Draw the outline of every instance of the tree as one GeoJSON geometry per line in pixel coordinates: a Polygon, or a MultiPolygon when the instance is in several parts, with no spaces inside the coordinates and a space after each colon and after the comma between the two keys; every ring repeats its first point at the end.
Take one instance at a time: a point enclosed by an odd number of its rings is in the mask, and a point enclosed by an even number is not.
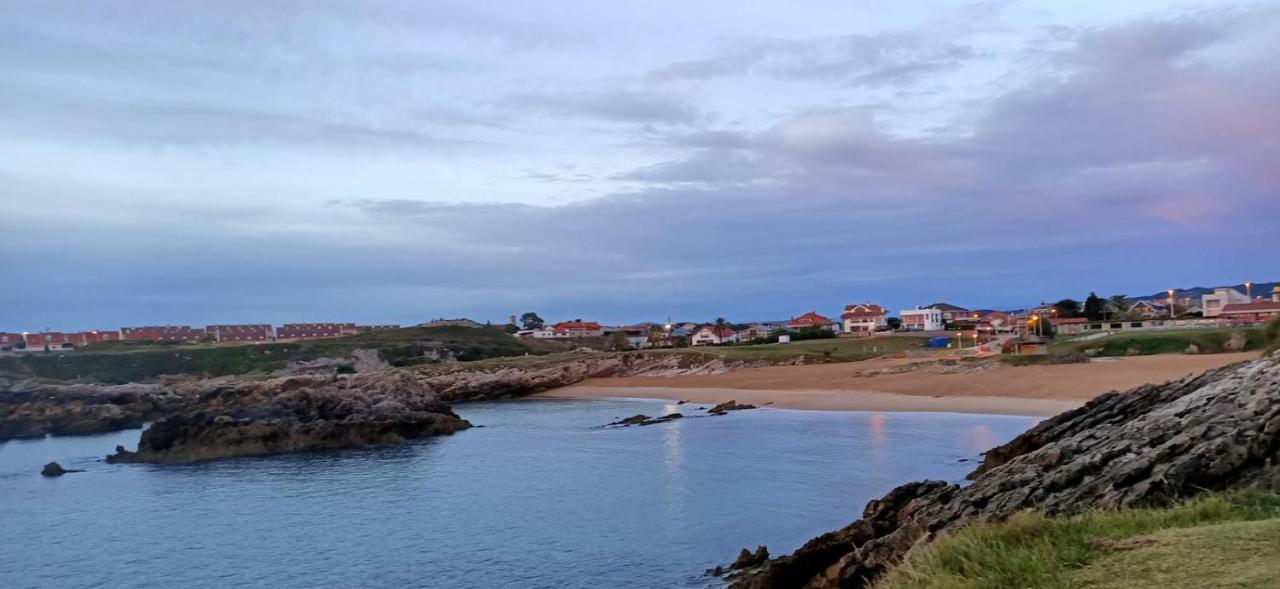
{"type": "Polygon", "coordinates": [[[901,319],[896,317],[891,317],[886,320],[887,325],[891,330],[896,330],[901,328],[901,319]]]}
{"type": "Polygon", "coordinates": [[[514,334],[518,332],[519,328],[514,324],[506,324],[503,328],[504,332],[510,334],[514,334]]]}
{"type": "Polygon", "coordinates": [[[1093,292],[1091,292],[1085,301],[1083,308],[1083,313],[1086,318],[1093,321],[1101,320],[1104,318],[1106,305],[1104,301],[1093,292]]]}
{"type": "Polygon", "coordinates": [[[631,349],[632,347],[625,333],[617,331],[611,334],[608,340],[608,349],[612,351],[622,351],[631,349]]]}
{"type": "Polygon", "coordinates": [[[1128,311],[1130,307],[1128,300],[1127,295],[1123,294],[1116,294],[1108,298],[1108,311],[1112,317],[1119,317],[1128,311]]]}
{"type": "Polygon", "coordinates": [[[727,320],[722,317],[717,317],[714,322],[717,328],[721,328],[727,325],[727,320]]]}
{"type": "Polygon", "coordinates": [[[1072,299],[1063,299],[1053,304],[1053,308],[1057,310],[1057,317],[1063,318],[1076,317],[1080,314],[1080,303],[1072,299]]]}
{"type": "Polygon", "coordinates": [[[535,312],[526,312],[519,318],[524,329],[541,329],[545,324],[544,320],[535,312]]]}

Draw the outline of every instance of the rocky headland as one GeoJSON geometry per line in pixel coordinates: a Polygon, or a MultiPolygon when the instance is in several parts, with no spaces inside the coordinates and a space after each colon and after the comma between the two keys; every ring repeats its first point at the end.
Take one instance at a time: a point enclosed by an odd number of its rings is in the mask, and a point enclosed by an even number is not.
{"type": "Polygon", "coordinates": [[[1224,367],[1181,380],[1102,395],[1082,407],[1047,420],[1008,443],[989,452],[966,486],[931,480],[906,484],[867,504],[861,519],[846,527],[814,538],[794,553],[769,560],[737,577],[732,586],[739,589],[864,587],[901,560],[910,549],[946,532],[979,520],[1000,520],[1022,510],[1035,509],[1051,514],[1165,504],[1206,491],[1246,488],[1280,490],[1280,351],[1251,362],[1224,367]]]}
{"type": "Polygon", "coordinates": [[[16,381],[0,378],[0,440],[42,437],[46,435],[81,435],[136,428],[147,422],[184,409],[187,399],[171,386],[160,384],[105,385],[57,383],[29,380],[16,381]]]}

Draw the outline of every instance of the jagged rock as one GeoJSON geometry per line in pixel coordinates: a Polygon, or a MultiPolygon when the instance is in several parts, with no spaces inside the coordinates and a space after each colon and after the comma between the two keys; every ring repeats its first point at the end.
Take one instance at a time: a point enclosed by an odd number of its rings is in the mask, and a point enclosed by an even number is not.
{"type": "Polygon", "coordinates": [[[42,437],[46,435],[81,435],[139,427],[146,422],[180,409],[187,400],[164,385],[154,384],[101,385],[42,382],[31,380],[0,382],[0,440],[42,437]]]}
{"type": "Polygon", "coordinates": [[[1243,331],[1237,330],[1232,332],[1227,341],[1223,344],[1223,348],[1225,351],[1234,352],[1242,351],[1246,349],[1248,345],[1248,341],[1243,331]]]}
{"type": "Polygon", "coordinates": [[[136,453],[117,447],[117,452],[106,459],[110,462],[182,463],[241,456],[328,449],[401,442],[409,439],[450,434],[471,426],[455,414],[420,380],[405,372],[388,371],[333,377],[294,377],[232,383],[207,393],[203,409],[162,418],[143,432],[136,453]]]}
{"type": "Polygon", "coordinates": [[[730,400],[716,405],[708,411],[709,414],[718,415],[724,415],[727,411],[754,409],[758,407],[754,405],[748,404],[739,404],[734,400],[730,400]]]}
{"type": "Polygon", "coordinates": [[[774,559],[733,582],[737,589],[863,587],[896,563],[915,545],[975,521],[998,520],[1028,508],[1053,514],[1165,504],[1205,491],[1245,488],[1280,490],[1280,351],[1256,361],[1226,367],[1160,385],[1147,385],[1122,393],[1107,393],[1076,409],[1044,421],[1012,441],[988,452],[967,487],[936,481],[908,483],[866,506],[862,519],[842,529],[814,538],[793,554],[774,559]]]}
{"type": "Polygon", "coordinates": [[[753,568],[762,564],[769,559],[769,553],[765,546],[761,545],[756,548],[755,552],[751,552],[747,548],[743,548],[736,560],[728,567],[732,570],[741,570],[753,568]]]}
{"type": "Polygon", "coordinates": [[[634,425],[645,426],[668,422],[677,419],[683,418],[683,415],[679,413],[673,413],[659,417],[651,418],[643,414],[639,414],[607,424],[609,426],[615,426],[624,427],[634,425]]]}

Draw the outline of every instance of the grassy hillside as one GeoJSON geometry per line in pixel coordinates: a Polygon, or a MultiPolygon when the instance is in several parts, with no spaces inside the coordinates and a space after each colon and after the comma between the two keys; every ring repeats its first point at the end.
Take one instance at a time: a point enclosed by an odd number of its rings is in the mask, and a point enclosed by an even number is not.
{"type": "Polygon", "coordinates": [[[879,581],[876,589],[1000,589],[1096,587],[1118,589],[1197,587],[1271,588],[1280,586],[1280,495],[1258,493],[1233,493],[1207,496],[1165,509],[1140,509],[1050,518],[1032,513],[1022,513],[1003,523],[971,526],[910,553],[906,561],[879,581]]]}
{"type": "Polygon", "coordinates": [[[1227,351],[1226,344],[1235,332],[1241,333],[1245,339],[1245,350],[1260,350],[1266,348],[1262,328],[1245,328],[1237,329],[1225,328],[1176,331],[1156,331],[1125,333],[1118,333],[1101,338],[1085,341],[1066,341],[1053,344],[1050,351],[1055,353],[1072,351],[1087,352],[1095,349],[1098,356],[1115,356],[1184,353],[1193,343],[1200,353],[1219,353],[1227,351]]]}
{"type": "Polygon", "coordinates": [[[782,363],[803,356],[809,361],[843,362],[869,359],[890,353],[913,350],[930,350],[924,347],[927,337],[907,336],[883,336],[867,338],[837,338],[808,340],[783,344],[719,346],[703,346],[670,350],[658,350],[650,353],[669,353],[692,354],[703,356],[718,356],[730,361],[782,363]]]}
{"type": "Polygon", "coordinates": [[[116,383],[141,381],[167,374],[200,374],[214,376],[265,372],[282,368],[289,362],[348,356],[353,349],[377,349],[392,365],[409,365],[424,362],[435,346],[443,346],[461,360],[475,360],[504,356],[548,353],[567,349],[567,344],[522,340],[496,330],[452,327],[414,328],[373,332],[342,338],[256,345],[230,344],[176,344],[149,342],[125,342],[96,344],[68,353],[34,353],[13,357],[0,357],[0,373],[65,380],[116,383]]]}

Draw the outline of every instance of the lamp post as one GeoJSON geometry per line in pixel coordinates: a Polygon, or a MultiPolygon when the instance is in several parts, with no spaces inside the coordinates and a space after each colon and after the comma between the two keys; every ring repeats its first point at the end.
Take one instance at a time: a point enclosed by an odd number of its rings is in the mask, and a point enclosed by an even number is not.
{"type": "Polygon", "coordinates": [[[1252,299],[1251,290],[1252,286],[1252,282],[1247,281],[1243,284],[1245,284],[1247,296],[1251,301],[1252,299]]]}
{"type": "Polygon", "coordinates": [[[1174,317],[1174,312],[1175,300],[1174,296],[1175,292],[1173,289],[1168,290],[1169,314],[1169,318],[1172,320],[1174,317]]]}

